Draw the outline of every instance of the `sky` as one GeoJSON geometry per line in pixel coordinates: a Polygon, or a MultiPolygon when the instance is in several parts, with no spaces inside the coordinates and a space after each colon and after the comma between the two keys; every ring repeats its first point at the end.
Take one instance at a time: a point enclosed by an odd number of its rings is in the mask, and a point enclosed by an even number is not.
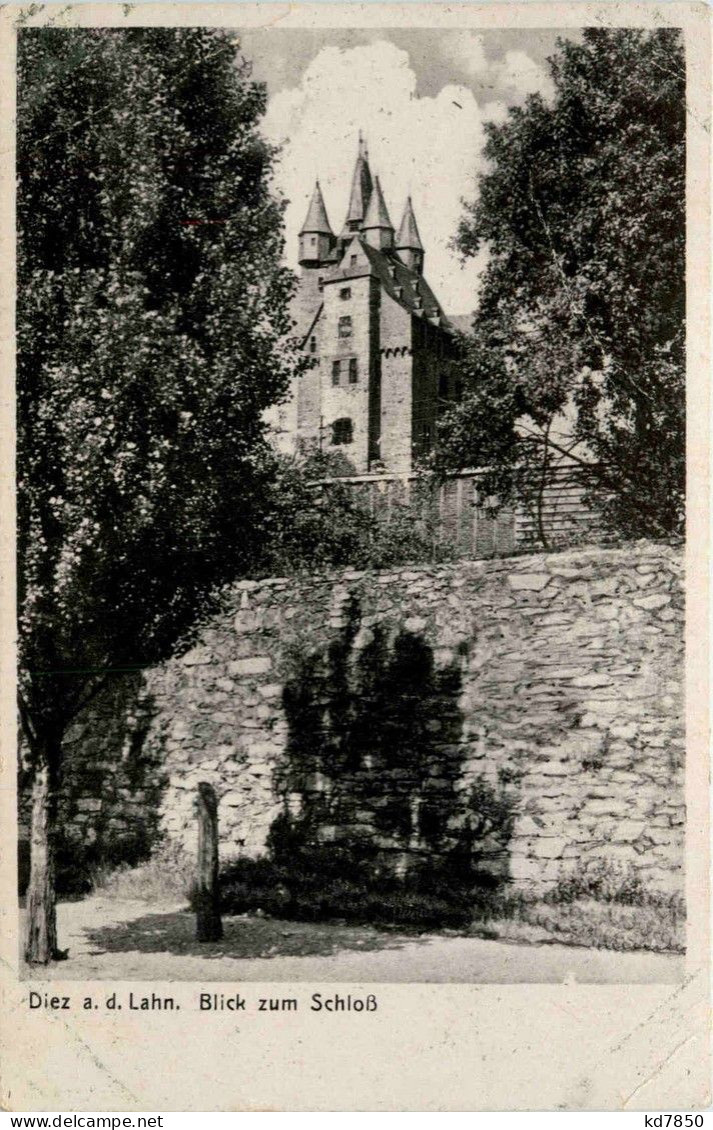
{"type": "Polygon", "coordinates": [[[548,97],[552,91],[546,59],[556,51],[556,30],[326,29],[287,29],[269,28],[241,32],[242,54],[252,62],[253,77],[267,85],[268,105],[262,128],[268,139],[282,147],[276,175],[276,186],[289,202],[285,215],[287,263],[296,268],[297,235],[305,216],[315,180],[319,178],[333,231],[338,235],[345,218],[359,130],[366,135],[372,173],[379,175],[392,223],[398,227],[407,195],[411,196],[426,254],[424,272],[447,314],[466,314],[474,308],[487,252],[463,265],[449,245],[463,211],[462,200],[475,197],[477,173],[483,169],[484,122],[504,120],[509,106],[520,104],[535,90],[548,97]]]}

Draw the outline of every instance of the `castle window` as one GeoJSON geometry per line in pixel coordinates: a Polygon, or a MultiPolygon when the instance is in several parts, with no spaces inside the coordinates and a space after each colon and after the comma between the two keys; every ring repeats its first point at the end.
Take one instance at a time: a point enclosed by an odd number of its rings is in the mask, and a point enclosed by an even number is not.
{"type": "Polygon", "coordinates": [[[311,236],[310,237],[310,242],[313,247],[316,243],[316,237],[317,236],[313,235],[311,236]]]}
{"type": "Polygon", "coordinates": [[[324,282],[324,280],[322,276],[318,277],[318,290],[321,291],[323,290],[324,282]]]}
{"type": "Polygon", "coordinates": [[[346,338],[352,335],[352,317],[347,315],[339,317],[338,326],[338,334],[339,338],[346,338]]]}
{"type": "Polygon", "coordinates": [[[332,368],[332,386],[338,386],[340,382],[340,376],[341,364],[339,359],[333,361],[332,368]]]}
{"type": "Polygon", "coordinates": [[[339,296],[341,300],[347,300],[351,298],[351,288],[345,287],[346,288],[341,288],[339,292],[339,296]]]}
{"type": "Polygon", "coordinates": [[[357,265],[357,255],[353,253],[350,257],[350,264],[352,267],[357,265]]]}
{"type": "Polygon", "coordinates": [[[317,350],[317,341],[315,336],[310,337],[310,353],[315,353],[317,350]]]}
{"type": "Polygon", "coordinates": [[[353,433],[352,420],[349,418],[340,418],[333,422],[332,427],[332,445],[344,445],[352,443],[353,433]]]}
{"type": "Polygon", "coordinates": [[[358,381],[358,377],[357,358],[349,358],[349,384],[356,384],[358,381]]]}

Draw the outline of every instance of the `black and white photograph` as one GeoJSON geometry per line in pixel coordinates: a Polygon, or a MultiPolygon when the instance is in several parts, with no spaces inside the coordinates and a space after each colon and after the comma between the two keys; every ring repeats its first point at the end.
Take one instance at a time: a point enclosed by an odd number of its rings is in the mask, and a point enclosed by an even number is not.
{"type": "Polygon", "coordinates": [[[16,495],[18,976],[34,1002],[59,982],[117,982],[124,1010],[173,1010],[183,981],[201,986],[200,1010],[230,1009],[252,983],[275,983],[266,1010],[297,1010],[295,985],[321,985],[316,1011],[366,1012],[379,1008],[379,985],[684,986],[687,974],[685,571],[687,504],[687,158],[691,121],[686,34],[674,21],[507,26],[506,4],[493,26],[422,25],[395,8],[393,26],[350,25],[345,4],[335,25],[246,20],[245,26],[123,24],[16,15],[16,495]]]}
{"type": "Polygon", "coordinates": [[[20,31],[18,86],[18,483],[22,888],[27,918],[25,958],[32,965],[66,959],[60,976],[242,979],[437,980],[651,979],[680,979],[684,935],[681,543],[685,485],[685,57],[677,30],[583,29],[581,33],[331,32],[39,28],[20,31]]]}

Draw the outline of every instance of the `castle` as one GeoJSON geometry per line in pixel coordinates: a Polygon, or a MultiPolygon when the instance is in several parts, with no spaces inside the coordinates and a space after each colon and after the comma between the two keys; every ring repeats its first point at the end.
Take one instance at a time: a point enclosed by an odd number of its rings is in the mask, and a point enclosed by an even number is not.
{"type": "Polygon", "coordinates": [[[378,177],[372,177],[366,144],[360,133],[346,221],[338,237],[332,231],[318,180],[299,237],[300,280],[293,311],[301,347],[311,358],[312,367],[297,380],[288,414],[283,414],[282,425],[292,447],[342,453],[357,473],[381,471],[408,473],[433,446],[438,412],[461,391],[452,367],[457,351],[456,331],[464,320],[447,317],[423,275],[424,252],[410,196],[397,233],[392,225],[378,177]]]}

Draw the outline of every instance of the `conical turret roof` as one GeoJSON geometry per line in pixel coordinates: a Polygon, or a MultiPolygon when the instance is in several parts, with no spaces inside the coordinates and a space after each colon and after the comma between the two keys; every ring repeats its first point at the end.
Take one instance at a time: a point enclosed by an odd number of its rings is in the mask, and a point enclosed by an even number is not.
{"type": "Polygon", "coordinates": [[[423,246],[421,242],[410,195],[407,200],[403,215],[397,236],[395,246],[397,250],[418,250],[423,251],[423,246]]]}
{"type": "Polygon", "coordinates": [[[351,231],[356,226],[360,225],[367,211],[372,191],[372,180],[368,162],[368,154],[365,142],[360,131],[358,153],[353,176],[348,210],[345,222],[345,231],[351,231]]]}
{"type": "Polygon", "coordinates": [[[374,181],[373,189],[366,214],[362,223],[363,230],[376,229],[376,228],[393,230],[393,228],[383,196],[378,175],[374,181]]]}
{"type": "Polygon", "coordinates": [[[312,233],[333,235],[328,218],[319,182],[317,180],[312,196],[306,218],[299,234],[312,233]]]}

